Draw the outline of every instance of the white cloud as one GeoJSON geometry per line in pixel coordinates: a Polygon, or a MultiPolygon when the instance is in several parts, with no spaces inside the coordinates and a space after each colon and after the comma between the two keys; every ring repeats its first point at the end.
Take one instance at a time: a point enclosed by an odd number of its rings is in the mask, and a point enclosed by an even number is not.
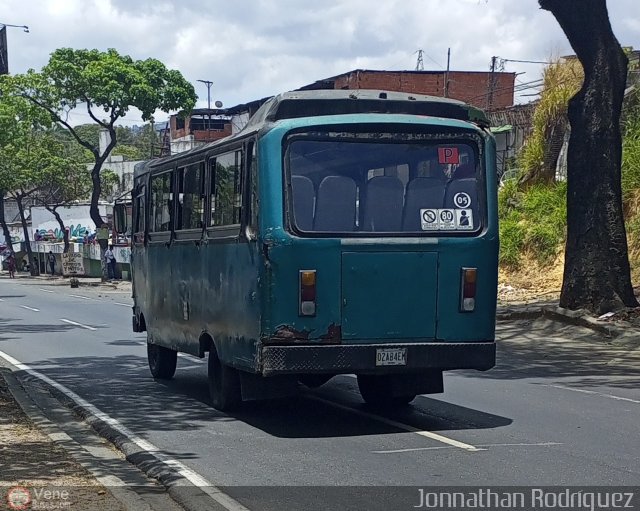
{"type": "MultiPolygon", "coordinates": [[[[16,73],[43,66],[52,51],[59,47],[115,49],[136,58],[153,57],[182,72],[187,79],[195,84],[201,98],[197,106],[206,106],[206,88],[195,80],[202,79],[214,81],[212,96],[229,106],[281,92],[357,68],[384,69],[414,69],[418,47],[425,51],[424,69],[438,69],[446,64],[447,48],[451,47],[451,68],[462,70],[487,70],[492,56],[516,60],[546,60],[552,55],[571,53],[571,48],[552,15],[539,9],[537,0],[348,0],[326,0],[312,3],[295,0],[137,0],[0,0],[0,22],[30,25],[29,35],[12,28],[8,34],[10,71],[16,73]]],[[[637,0],[611,0],[608,5],[614,31],[622,44],[640,47],[640,19],[633,14],[637,0]]],[[[524,73],[519,79],[527,82],[539,76],[541,65],[506,62],[506,70],[524,73]]]]}

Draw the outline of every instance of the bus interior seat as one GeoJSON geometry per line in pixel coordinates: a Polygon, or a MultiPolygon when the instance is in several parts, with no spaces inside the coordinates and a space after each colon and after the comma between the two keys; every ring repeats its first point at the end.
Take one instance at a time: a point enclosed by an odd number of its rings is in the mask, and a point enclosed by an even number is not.
{"type": "Polygon", "coordinates": [[[403,222],[403,230],[411,232],[421,231],[421,225],[420,210],[431,208],[442,208],[444,192],[444,184],[439,178],[415,178],[408,183],[405,199],[403,222]]]}
{"type": "Polygon", "coordinates": [[[325,177],[320,183],[318,191],[314,224],[314,230],[321,232],[349,232],[354,231],[355,227],[356,207],[356,199],[357,193],[355,180],[347,177],[334,175],[325,177]]]}
{"type": "Polygon", "coordinates": [[[463,179],[474,178],[476,173],[476,168],[474,164],[470,163],[465,163],[458,166],[455,171],[453,177],[454,180],[463,179]]]}
{"type": "Polygon", "coordinates": [[[402,228],[402,221],[404,194],[404,186],[398,177],[386,176],[379,176],[369,180],[366,186],[366,201],[364,204],[364,220],[362,230],[366,231],[385,232],[399,232],[402,228]]]}
{"type": "Polygon", "coordinates": [[[313,231],[313,226],[315,195],[315,190],[312,180],[305,176],[294,175],[291,179],[293,202],[294,217],[297,228],[303,231],[313,231]]]}

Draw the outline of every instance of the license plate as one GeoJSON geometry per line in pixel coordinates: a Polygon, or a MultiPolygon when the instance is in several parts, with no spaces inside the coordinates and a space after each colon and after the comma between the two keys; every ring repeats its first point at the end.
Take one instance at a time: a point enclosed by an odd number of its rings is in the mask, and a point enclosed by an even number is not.
{"type": "Polygon", "coordinates": [[[376,349],[376,366],[389,366],[406,365],[407,361],[407,348],[398,348],[396,349],[376,349]]]}

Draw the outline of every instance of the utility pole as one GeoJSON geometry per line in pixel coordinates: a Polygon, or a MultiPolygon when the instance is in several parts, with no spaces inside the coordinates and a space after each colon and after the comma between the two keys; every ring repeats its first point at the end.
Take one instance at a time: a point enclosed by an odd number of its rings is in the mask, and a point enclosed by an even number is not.
{"type": "Polygon", "coordinates": [[[209,110],[208,115],[208,121],[207,130],[210,130],[211,112],[211,98],[210,91],[213,83],[212,81],[204,80],[196,80],[198,81],[205,84],[207,86],[208,110],[209,110]]]}
{"type": "Polygon", "coordinates": [[[6,30],[7,27],[22,28],[24,32],[29,33],[29,29],[27,25],[22,25],[24,26],[1,23],[0,21],[0,75],[9,74],[8,65],[8,52],[6,30]]]}
{"type": "Polygon", "coordinates": [[[447,59],[447,66],[445,76],[444,93],[444,97],[447,98],[449,97],[449,80],[450,62],[450,58],[451,50],[452,49],[448,48],[447,59]]]}
{"type": "Polygon", "coordinates": [[[493,103],[495,88],[495,81],[496,65],[498,57],[494,55],[491,60],[490,73],[489,85],[487,97],[487,109],[489,110],[493,107],[493,103]]]}
{"type": "Polygon", "coordinates": [[[420,49],[415,52],[418,54],[415,71],[422,71],[424,70],[423,55],[423,51],[424,50],[420,49]]]}

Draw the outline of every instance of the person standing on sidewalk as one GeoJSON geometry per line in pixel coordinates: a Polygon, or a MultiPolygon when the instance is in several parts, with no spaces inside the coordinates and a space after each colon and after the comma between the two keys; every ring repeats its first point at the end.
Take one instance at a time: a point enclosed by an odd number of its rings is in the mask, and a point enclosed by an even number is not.
{"type": "Polygon", "coordinates": [[[109,246],[105,252],[104,256],[105,260],[105,263],[107,267],[108,279],[113,281],[116,277],[116,260],[115,255],[113,251],[113,245],[109,245],[109,246]]]}
{"type": "Polygon", "coordinates": [[[51,272],[51,275],[54,276],[55,272],[55,265],[56,261],[55,256],[52,251],[49,251],[47,258],[48,265],[51,272]]]}
{"type": "Polygon", "coordinates": [[[16,263],[15,254],[12,252],[10,252],[7,261],[8,270],[9,274],[9,278],[14,279],[15,277],[16,267],[16,263]]]}

